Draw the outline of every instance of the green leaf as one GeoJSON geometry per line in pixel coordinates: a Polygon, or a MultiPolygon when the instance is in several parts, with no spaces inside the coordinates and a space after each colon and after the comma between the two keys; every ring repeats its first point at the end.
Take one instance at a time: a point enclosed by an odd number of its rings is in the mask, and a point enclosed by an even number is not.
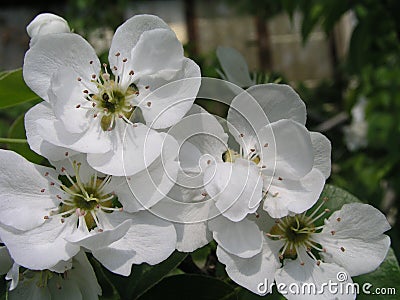
{"type": "Polygon", "coordinates": [[[353,278],[353,281],[359,284],[360,289],[360,293],[356,299],[397,299],[400,297],[395,294],[400,292],[400,269],[399,264],[392,248],[390,248],[385,260],[378,269],[371,273],[359,276],[353,278]],[[363,293],[363,285],[370,293],[370,294],[363,293]],[[379,291],[380,295],[377,295],[379,291]],[[385,294],[382,293],[385,291],[385,294]]]}
{"type": "Polygon", "coordinates": [[[185,259],[188,254],[175,251],[169,258],[162,262],[153,266],[147,264],[135,265],[132,267],[132,271],[130,277],[125,277],[112,273],[107,270],[103,271],[112,282],[119,293],[122,299],[137,299],[148,290],[154,286],[172,271],[185,259]]]}
{"type": "MultiPolygon", "coordinates": [[[[9,143],[8,145],[8,149],[17,152],[31,162],[39,164],[43,162],[44,158],[34,152],[30,149],[28,144],[14,143],[9,143]]],[[[13,138],[26,139],[25,129],[24,124],[24,114],[18,117],[14,122],[9,129],[8,136],[9,138],[13,138]]]]}
{"type": "Polygon", "coordinates": [[[139,298],[140,300],[155,299],[180,299],[203,300],[213,300],[220,299],[229,300],[238,299],[234,288],[223,281],[212,277],[194,274],[181,274],[183,275],[178,275],[166,277],[158,284],[144,294],[139,298]]]}
{"type": "Polygon", "coordinates": [[[0,73],[0,108],[4,108],[14,106],[24,102],[40,99],[35,93],[30,90],[30,89],[25,83],[22,76],[22,69],[15,69],[17,70],[8,71],[0,73]]]}

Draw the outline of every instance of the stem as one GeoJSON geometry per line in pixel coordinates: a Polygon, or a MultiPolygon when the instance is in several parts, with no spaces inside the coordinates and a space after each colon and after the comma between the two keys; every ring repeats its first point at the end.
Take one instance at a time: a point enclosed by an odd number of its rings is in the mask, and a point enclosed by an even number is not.
{"type": "Polygon", "coordinates": [[[0,143],[11,143],[26,144],[27,142],[27,140],[25,139],[8,138],[0,138],[0,143]]]}

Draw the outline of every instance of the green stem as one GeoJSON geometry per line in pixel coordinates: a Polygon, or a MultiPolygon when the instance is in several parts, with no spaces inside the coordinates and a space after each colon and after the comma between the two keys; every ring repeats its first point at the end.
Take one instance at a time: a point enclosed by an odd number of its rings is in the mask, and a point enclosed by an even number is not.
{"type": "Polygon", "coordinates": [[[0,143],[13,143],[26,144],[27,142],[27,140],[26,139],[22,139],[8,138],[0,138],[0,143]]]}

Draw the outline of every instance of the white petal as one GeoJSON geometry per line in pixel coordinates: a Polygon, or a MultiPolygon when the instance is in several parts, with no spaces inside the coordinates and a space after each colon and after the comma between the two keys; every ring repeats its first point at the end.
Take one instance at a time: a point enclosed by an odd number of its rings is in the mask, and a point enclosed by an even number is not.
{"type": "Polygon", "coordinates": [[[261,252],[263,245],[263,234],[255,223],[246,219],[239,222],[233,222],[222,216],[220,216],[209,221],[209,227],[213,234],[214,239],[222,248],[230,253],[243,258],[250,258],[261,252]]]}
{"type": "Polygon", "coordinates": [[[113,144],[111,144],[113,131],[109,132],[106,132],[102,130],[99,124],[96,120],[92,120],[87,130],[81,133],[72,133],[67,130],[62,122],[56,119],[54,115],[46,119],[40,119],[36,120],[36,128],[42,138],[50,143],[60,147],[68,148],[78,152],[91,153],[104,153],[110,150],[113,144]]]}
{"type": "Polygon", "coordinates": [[[117,123],[113,131],[110,132],[114,134],[112,139],[113,143],[112,148],[109,152],[103,154],[93,153],[88,154],[87,161],[95,169],[106,174],[117,176],[130,176],[143,170],[147,167],[160,155],[163,145],[164,135],[152,130],[143,124],[125,125],[117,123]]]}
{"type": "Polygon", "coordinates": [[[70,259],[66,261],[61,261],[52,267],[47,270],[49,270],[53,272],[60,273],[64,273],[66,271],[71,269],[72,267],[72,259],[70,259]]]}
{"type": "Polygon", "coordinates": [[[54,114],[49,103],[43,102],[36,105],[29,110],[25,115],[25,125],[27,140],[29,145],[32,150],[50,160],[56,161],[65,158],[65,153],[68,152],[72,155],[75,152],[67,148],[54,145],[44,140],[40,134],[37,127],[36,120],[41,119],[54,119],[54,114]]]}
{"type": "Polygon", "coordinates": [[[252,148],[259,148],[258,145],[260,145],[258,131],[265,126],[270,124],[268,117],[262,109],[262,108],[255,98],[251,94],[246,91],[243,91],[233,99],[228,112],[227,119],[227,124],[230,132],[239,145],[241,145],[245,153],[248,154],[252,148]]]}
{"type": "Polygon", "coordinates": [[[81,133],[87,130],[93,118],[93,114],[83,107],[89,107],[88,101],[84,99],[83,88],[80,82],[76,81],[79,76],[71,67],[61,67],[58,71],[54,73],[51,79],[51,83],[48,95],[49,95],[49,102],[52,104],[54,113],[57,119],[62,121],[65,128],[72,133],[81,133]]]}
{"type": "Polygon", "coordinates": [[[131,218],[133,223],[131,227],[123,238],[115,242],[108,247],[93,251],[93,255],[107,268],[113,272],[119,274],[126,276],[130,274],[132,264],[139,264],[145,262],[154,265],[164,260],[175,250],[176,240],[176,233],[174,227],[171,223],[162,220],[145,211],[132,214],[126,214],[125,218],[122,214],[110,214],[110,222],[119,223],[127,218],[131,218]]]}
{"type": "Polygon", "coordinates": [[[5,274],[9,271],[13,264],[12,258],[8,252],[7,248],[3,246],[0,246],[0,275],[4,275],[5,274]]]}
{"type": "Polygon", "coordinates": [[[59,16],[49,13],[42,13],[35,17],[28,25],[26,29],[28,34],[31,38],[30,44],[31,48],[35,43],[38,38],[42,36],[47,34],[60,33],[69,33],[70,29],[68,24],[66,20],[59,16]]]}
{"type": "Polygon", "coordinates": [[[29,230],[41,225],[45,222],[44,216],[48,215],[49,211],[57,207],[58,203],[52,191],[51,182],[43,175],[46,173],[53,174],[52,178],[57,177],[53,169],[35,165],[27,161],[26,159],[14,152],[6,150],[0,150],[0,163],[2,167],[0,169],[0,202],[1,206],[0,215],[0,223],[14,228],[20,230],[29,230]]]}
{"type": "Polygon", "coordinates": [[[192,252],[208,244],[212,239],[212,233],[208,230],[206,222],[199,222],[201,223],[187,224],[182,224],[176,223],[174,224],[177,235],[177,241],[176,250],[183,252],[192,252]]]}
{"type": "Polygon", "coordinates": [[[280,265],[279,259],[272,253],[277,253],[275,250],[277,242],[269,240],[264,241],[262,252],[250,258],[241,258],[225,251],[219,245],[217,248],[217,257],[220,262],[226,265],[226,271],[228,275],[233,281],[251,291],[254,293],[263,295],[272,292],[271,288],[274,281],[274,272],[280,265]]]}
{"type": "Polygon", "coordinates": [[[218,162],[222,162],[222,155],[227,149],[228,134],[227,135],[215,116],[210,114],[198,105],[193,105],[192,107],[185,117],[174,126],[167,131],[171,135],[184,147],[185,144],[190,144],[197,148],[200,154],[212,154],[218,162]]]}
{"type": "Polygon", "coordinates": [[[28,50],[25,56],[23,68],[23,72],[24,80],[30,88],[44,100],[48,101],[48,97],[47,93],[50,86],[50,81],[54,73],[61,67],[71,67],[81,77],[84,82],[90,83],[92,74],[98,74],[100,69],[100,63],[94,50],[87,41],[77,34],[65,33],[61,33],[54,35],[45,35],[38,39],[34,46],[28,50]],[[88,63],[92,60],[92,64],[88,63]]]}
{"type": "Polygon", "coordinates": [[[149,30],[142,33],[137,43],[128,57],[132,59],[131,63],[133,70],[141,75],[152,75],[158,72],[162,72],[175,70],[179,70],[182,66],[183,54],[183,47],[172,30],[163,28],[156,28],[158,29],[149,30]]]}
{"type": "Polygon", "coordinates": [[[169,27],[163,20],[156,16],[150,15],[136,15],[128,20],[118,27],[113,37],[111,47],[109,53],[109,61],[112,66],[118,65],[118,59],[115,55],[118,51],[120,54],[120,58],[129,58],[132,50],[135,46],[139,40],[140,36],[145,32],[153,29],[160,28],[169,29],[169,27]]]}
{"type": "Polygon", "coordinates": [[[11,280],[10,286],[9,289],[11,291],[15,289],[18,286],[20,274],[19,273],[19,267],[20,267],[17,263],[13,263],[11,268],[7,273],[5,277],[6,280],[11,280]]]}
{"type": "Polygon", "coordinates": [[[311,139],[310,134],[304,126],[292,120],[282,120],[273,123],[262,128],[259,133],[261,145],[261,158],[262,162],[266,167],[269,172],[273,169],[275,170],[275,176],[286,178],[299,179],[311,171],[314,159],[311,139]]]}
{"type": "Polygon", "coordinates": [[[306,108],[304,103],[296,92],[289,85],[268,83],[270,84],[266,84],[256,85],[249,88],[247,92],[255,98],[261,106],[271,123],[283,119],[291,119],[305,126],[306,118],[306,108]]]}
{"type": "Polygon", "coordinates": [[[180,66],[179,72],[173,72],[172,76],[165,79],[164,73],[154,74],[155,79],[151,78],[147,79],[145,84],[150,87],[150,93],[143,98],[138,97],[139,102],[138,105],[140,106],[147,125],[155,129],[166,128],[176,124],[189,110],[193,104],[200,87],[201,81],[201,75],[199,67],[195,62],[187,58],[183,58],[180,66]]]}
{"type": "Polygon", "coordinates": [[[225,47],[219,46],[216,51],[217,57],[222,68],[228,81],[229,81],[241,87],[248,87],[253,85],[255,83],[251,79],[249,75],[249,70],[246,62],[244,58],[236,49],[229,47],[225,47]]]}
{"type": "Polygon", "coordinates": [[[163,162],[160,156],[146,169],[130,177],[113,177],[108,188],[113,190],[118,196],[118,200],[123,204],[124,211],[129,212],[136,212],[140,210],[148,209],[159,201],[165,197],[175,183],[179,166],[178,162],[170,160],[165,162],[163,162]]]}
{"type": "Polygon", "coordinates": [[[325,260],[329,262],[334,262],[342,266],[348,270],[351,276],[355,276],[373,271],[380,265],[385,258],[390,246],[390,238],[383,233],[391,228],[385,217],[380,211],[369,205],[357,203],[352,203],[343,205],[342,209],[333,213],[326,223],[321,233],[315,235],[317,240],[322,246],[326,248],[326,253],[321,253],[325,260]]]}
{"type": "Polygon", "coordinates": [[[233,163],[216,163],[215,173],[213,168],[209,168],[205,171],[204,180],[205,188],[210,197],[215,200],[216,205],[223,215],[233,221],[239,221],[246,217],[247,214],[255,212],[258,207],[262,197],[262,179],[256,166],[251,162],[244,160],[238,159],[233,163]]]}
{"type": "Polygon", "coordinates": [[[97,300],[99,295],[101,295],[101,288],[98,283],[96,277],[95,273],[84,252],[81,251],[73,258],[74,262],[74,268],[70,272],[71,278],[69,278],[79,286],[82,297],[85,300],[97,300]]]}
{"type": "Polygon", "coordinates": [[[328,299],[355,299],[356,294],[346,293],[340,293],[340,286],[346,292],[346,285],[352,284],[352,281],[345,269],[335,264],[321,262],[319,266],[306,253],[303,249],[301,255],[304,265],[301,265],[299,259],[293,260],[286,260],[284,267],[277,270],[275,276],[276,283],[279,291],[288,299],[302,299],[306,300],[311,299],[319,300],[328,299]],[[339,292],[335,293],[332,293],[328,286],[330,282],[337,288],[339,292]],[[342,281],[338,280],[339,274],[344,274],[348,280],[342,281]],[[281,285],[281,290],[278,286],[281,285]]]}
{"type": "Polygon", "coordinates": [[[314,153],[314,165],[313,167],[318,169],[322,172],[326,179],[330,176],[331,170],[331,144],[328,138],[322,134],[317,132],[310,132],[314,153]]]}
{"type": "MultiPolygon", "coordinates": [[[[117,226],[112,229],[94,233],[92,230],[91,234],[84,237],[71,235],[65,239],[75,245],[80,246],[93,251],[99,249],[106,247],[116,241],[120,240],[127,232],[132,225],[131,220],[128,219],[123,222],[117,226]]],[[[118,213],[117,211],[113,213],[118,213]]]]}
{"type": "MultiPolygon", "coordinates": [[[[264,189],[268,191],[263,207],[273,218],[280,218],[292,213],[299,214],[309,209],[317,202],[325,184],[325,178],[321,172],[317,169],[312,169],[311,172],[299,180],[280,178],[281,180],[274,179],[269,186],[264,186],[264,189]]],[[[264,180],[265,184],[268,180],[264,180]]]]}
{"type": "Polygon", "coordinates": [[[55,265],[62,260],[67,261],[79,251],[79,247],[69,244],[64,238],[73,227],[76,226],[76,220],[72,216],[66,219],[64,223],[61,222],[61,218],[55,216],[48,220],[41,226],[31,230],[23,232],[0,226],[0,235],[4,244],[6,245],[14,261],[20,265],[33,270],[37,270],[48,269],[55,265]]]}

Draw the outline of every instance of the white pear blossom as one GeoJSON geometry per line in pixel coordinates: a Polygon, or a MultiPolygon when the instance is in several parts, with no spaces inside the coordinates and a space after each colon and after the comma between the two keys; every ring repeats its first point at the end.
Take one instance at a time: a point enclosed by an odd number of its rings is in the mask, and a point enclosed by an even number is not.
{"type": "Polygon", "coordinates": [[[325,287],[330,281],[339,285],[352,283],[351,276],[355,276],[373,271],[380,265],[385,258],[390,246],[390,238],[383,233],[391,228],[385,217],[380,211],[369,205],[357,203],[345,204],[340,210],[336,211],[320,226],[315,224],[327,211],[319,212],[322,204],[310,214],[305,213],[284,217],[275,221],[262,211],[255,217],[249,217],[240,222],[236,223],[221,217],[212,222],[210,227],[218,238],[217,257],[225,265],[227,273],[233,281],[255,293],[260,294],[270,293],[274,283],[286,287],[284,296],[289,299],[352,299],[356,296],[354,292],[338,294],[333,294],[325,287]],[[310,294],[295,291],[301,291],[304,284],[315,284],[315,290],[310,294]],[[294,284],[296,288],[289,289],[294,284]]]}
{"type": "MultiPolygon", "coordinates": [[[[4,275],[7,271],[6,279],[10,280],[8,296],[9,300],[30,299],[34,300],[55,299],[75,299],[96,300],[101,293],[101,289],[97,281],[95,273],[84,252],[81,251],[68,261],[63,261],[53,268],[46,270],[29,270],[15,263],[10,267],[8,263],[9,270],[0,273],[4,275]]],[[[12,259],[7,251],[6,247],[0,247],[0,261],[8,260],[12,263],[12,259]]],[[[2,265],[2,269],[6,266],[2,265]]]]}
{"type": "Polygon", "coordinates": [[[65,152],[66,160],[56,162],[56,170],[31,163],[12,151],[0,150],[0,160],[2,167],[0,171],[0,238],[6,246],[15,263],[32,270],[40,270],[49,269],[61,261],[67,261],[78,253],[82,247],[90,251],[105,267],[118,274],[129,275],[133,264],[147,263],[155,264],[164,260],[174,251],[176,242],[176,233],[172,224],[160,219],[146,211],[148,207],[160,201],[173,185],[174,179],[165,179],[177,169],[174,161],[166,161],[166,169],[172,169],[169,174],[161,173],[158,166],[150,165],[149,169],[130,177],[115,177],[97,172],[87,165],[85,155],[70,156],[65,152]],[[153,184],[150,180],[156,180],[153,184]]]}
{"type": "Polygon", "coordinates": [[[367,138],[368,124],[365,118],[365,110],[367,103],[366,99],[362,96],[357,102],[351,110],[352,120],[351,125],[344,127],[344,133],[345,141],[347,148],[351,151],[356,151],[359,149],[366,147],[368,143],[367,138]]]}
{"type": "Polygon", "coordinates": [[[176,184],[168,195],[169,199],[162,201],[152,208],[153,212],[175,222],[178,238],[177,249],[181,251],[192,251],[208,243],[213,238],[207,226],[207,221],[221,214],[232,222],[239,222],[257,211],[259,204],[263,201],[263,207],[272,217],[282,217],[290,214],[301,213],[309,208],[317,201],[325,181],[330,173],[330,155],[331,149],[329,140],[320,133],[311,133],[304,127],[305,119],[305,111],[304,104],[296,93],[286,85],[269,84],[255,86],[240,94],[233,100],[228,113],[228,122],[223,127],[217,119],[198,106],[194,106],[185,118],[170,129],[168,133],[176,138],[182,145],[180,155],[181,167],[176,184]],[[223,131],[228,131],[231,135],[228,142],[228,134],[223,131]],[[199,238],[193,239],[195,233],[199,238]]]}
{"type": "Polygon", "coordinates": [[[27,32],[30,38],[31,38],[30,43],[31,48],[35,44],[39,37],[49,34],[58,33],[67,33],[71,32],[70,28],[66,20],[59,16],[49,13],[42,13],[35,17],[30,23],[27,27],[27,32]]]}
{"type": "Polygon", "coordinates": [[[128,20],[116,30],[109,53],[109,64],[101,64],[94,50],[87,41],[77,34],[65,33],[43,35],[26,53],[23,68],[24,79],[28,86],[45,101],[35,106],[26,114],[25,121],[28,142],[33,150],[52,160],[63,159],[53,153],[61,153],[67,149],[88,154],[87,158],[90,165],[101,172],[118,176],[135,174],[146,168],[160,155],[162,146],[162,135],[153,129],[167,128],[179,121],[191,107],[200,85],[200,69],[194,62],[184,56],[183,47],[167,24],[158,17],[149,15],[137,15],[128,20]]]}

